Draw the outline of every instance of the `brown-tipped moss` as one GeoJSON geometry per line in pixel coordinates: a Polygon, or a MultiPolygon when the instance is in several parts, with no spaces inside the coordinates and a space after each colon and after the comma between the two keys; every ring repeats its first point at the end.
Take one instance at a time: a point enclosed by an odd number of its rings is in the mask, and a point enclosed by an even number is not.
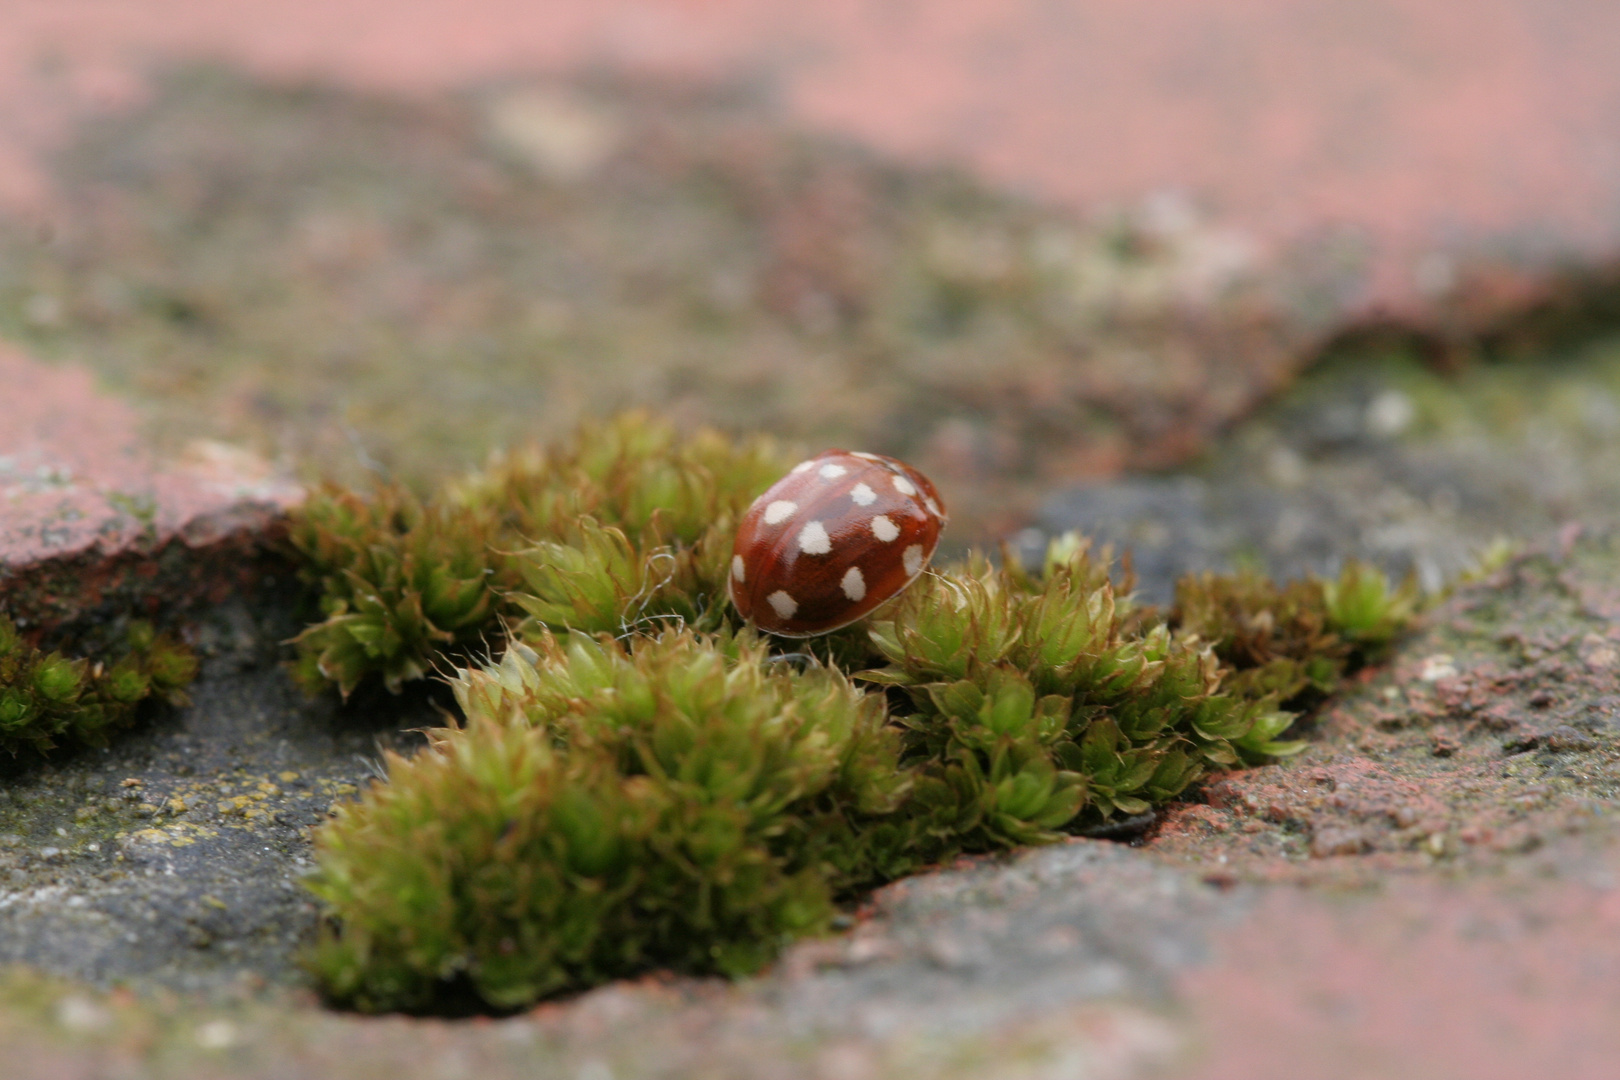
{"type": "Polygon", "coordinates": [[[1358,562],[1349,562],[1336,579],[1305,578],[1281,585],[1253,571],[1230,575],[1192,574],[1178,582],[1170,623],[1181,632],[1207,641],[1229,672],[1225,683],[1230,692],[1253,698],[1269,695],[1287,704],[1303,705],[1334,691],[1348,671],[1380,657],[1417,608],[1418,591],[1411,578],[1393,590],[1383,573],[1358,562]]]}
{"type": "Polygon", "coordinates": [[[528,617],[518,628],[522,638],[567,629],[623,634],[677,625],[713,631],[729,619],[724,583],[729,561],[734,520],[728,515],[699,535],[695,543],[683,543],[666,533],[661,515],[655,514],[634,543],[620,527],[602,525],[588,517],[580,518],[566,534],[568,542],[544,541],[513,555],[512,563],[521,579],[510,600],[528,617]]]}
{"type": "Polygon", "coordinates": [[[67,657],[58,652],[46,653],[26,643],[11,620],[0,615],[0,748],[13,753],[27,746],[41,752],[63,745],[105,745],[111,731],[132,721],[137,705],[148,697],[178,705],[187,703],[186,688],[197,674],[196,658],[186,646],[156,632],[148,622],[131,622],[117,656],[97,659],[67,657]]]}
{"type": "Polygon", "coordinates": [[[907,595],[870,632],[889,664],[860,677],[902,689],[908,700],[908,758],[939,778],[938,798],[951,800],[965,845],[979,849],[1051,839],[1066,827],[1120,813],[1138,814],[1179,794],[1209,765],[1226,766],[1293,748],[1275,738],[1293,721],[1269,696],[1253,700],[1221,692],[1222,670],[1210,646],[1140,618],[1109,580],[1106,559],[1093,559],[1086,545],[1064,538],[1054,549],[1039,579],[1017,569],[996,570],[983,563],[965,573],[937,573],[907,595]]]}
{"type": "Polygon", "coordinates": [[[737,442],[707,429],[684,439],[672,427],[641,412],[629,412],[606,422],[586,424],[567,442],[547,449],[535,448],[495,458],[486,469],[446,488],[443,498],[454,505],[496,510],[508,535],[538,539],[563,538],[583,516],[620,529],[637,542],[653,527],[661,541],[691,546],[724,519],[735,519],[787,466],[772,443],[761,438],[737,442]]]}
{"type": "Polygon", "coordinates": [[[364,1009],[426,1006],[453,980],[464,980],[487,1002],[501,1008],[652,967],[734,974],[756,970],[788,939],[826,927],[839,894],[910,868],[906,838],[861,824],[892,815],[908,791],[895,733],[885,725],[882,703],[827,668],[798,672],[767,664],[764,646],[749,640],[700,638],[684,630],[641,641],[634,652],[608,638],[541,636],[536,651],[517,645],[498,666],[463,672],[453,684],[469,723],[434,735],[432,749],[409,759],[390,757],[387,777],[320,832],[314,888],[340,919],[324,932],[311,961],[330,995],[364,1009]]]}
{"type": "Polygon", "coordinates": [[[586,425],[564,446],[516,452],[423,500],[392,484],[363,495],[337,488],[321,489],[294,517],[289,537],[309,582],[319,590],[324,619],[300,634],[295,672],[307,688],[334,684],[346,695],[367,677],[379,677],[392,692],[473,646],[496,642],[507,625],[522,624],[524,635],[570,627],[621,633],[656,622],[716,628],[724,618],[724,576],[735,519],[785,467],[768,441],[733,442],[712,431],[682,439],[670,426],[635,412],[605,423],[586,425]]]}
{"type": "Polygon", "coordinates": [[[462,669],[452,683],[467,724],[438,732],[414,759],[390,758],[388,775],[319,832],[315,888],[332,916],[310,961],[329,996],[364,1009],[430,1008],[454,985],[501,1009],[659,965],[692,972],[745,973],[768,961],[786,939],[825,928],[836,905],[879,883],[957,854],[1046,842],[1120,815],[1138,815],[1179,795],[1206,770],[1258,762],[1303,746],[1282,738],[1300,708],[1336,688],[1349,668],[1376,656],[1411,614],[1416,594],[1356,565],[1333,580],[1277,585],[1253,575],[1188,577],[1168,614],[1134,605],[1129,570],[1114,580],[1110,557],[1073,534],[1054,541],[1037,571],[975,557],[959,569],[931,572],[871,621],[784,651],[738,625],[722,599],[735,517],[780,468],[761,447],[736,449],[710,435],[686,442],[638,417],[587,431],[571,446],[505,460],[424,504],[389,489],[371,503],[336,491],[301,519],[294,536],[326,590],[327,618],[298,639],[308,674],[347,689],[374,671],[392,685],[454,658],[498,619],[517,629],[501,660],[462,669]]]}
{"type": "Polygon", "coordinates": [[[299,657],[294,671],[308,690],[334,682],[345,696],[368,674],[378,674],[395,693],[405,681],[424,677],[440,655],[477,642],[502,609],[498,589],[509,581],[489,548],[496,535],[494,517],[485,509],[426,504],[398,487],[382,485],[368,498],[332,487],[319,491],[294,518],[288,538],[302,558],[305,576],[318,586],[324,620],[307,628],[296,640],[299,657]]]}

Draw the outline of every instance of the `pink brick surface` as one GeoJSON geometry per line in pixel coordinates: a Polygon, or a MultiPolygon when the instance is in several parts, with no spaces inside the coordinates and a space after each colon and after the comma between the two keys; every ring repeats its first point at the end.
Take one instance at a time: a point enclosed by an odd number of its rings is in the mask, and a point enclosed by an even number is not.
{"type": "Polygon", "coordinates": [[[246,452],[217,443],[195,443],[174,462],[155,455],[141,440],[137,415],[128,405],[96,388],[90,375],[80,368],[44,365],[0,343],[0,601],[7,599],[8,582],[25,577],[38,565],[61,560],[102,560],[132,553],[150,553],[174,541],[199,549],[236,534],[258,531],[301,498],[301,489],[246,452]]]}
{"type": "Polygon", "coordinates": [[[1616,1076],[1620,1044],[1620,898],[1612,886],[1614,867],[1611,854],[1591,858],[1586,881],[1516,883],[1511,892],[1489,883],[1452,884],[1394,880],[1379,896],[1351,898],[1333,906],[1295,892],[1271,892],[1250,919],[1218,942],[1214,964],[1196,969],[1183,983],[1184,1000],[1199,1029],[1203,1052],[1185,1080],[1520,1080],[1532,1077],[1602,1080],[1616,1076]]]}
{"type": "Polygon", "coordinates": [[[184,57],[213,56],[277,76],[308,76],[400,91],[430,91],[506,74],[591,69],[752,80],[772,87],[792,121],[847,134],[901,158],[959,161],[992,181],[1086,211],[1169,189],[1185,193],[1272,250],[1333,236],[1336,250],[1361,267],[1350,309],[1413,309],[1444,293],[1473,262],[1501,262],[1518,269],[1612,260],[1620,238],[1620,4],[1599,0],[937,0],[930,2],[739,0],[291,0],[271,6],[242,0],[11,0],[0,7],[0,193],[19,201],[47,197],[37,155],[74,111],[138,96],[140,66],[184,57]]]}

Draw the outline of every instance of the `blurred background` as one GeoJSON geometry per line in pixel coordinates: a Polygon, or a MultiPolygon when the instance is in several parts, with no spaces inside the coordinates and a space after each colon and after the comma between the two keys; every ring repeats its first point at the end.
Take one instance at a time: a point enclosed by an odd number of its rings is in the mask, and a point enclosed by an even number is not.
{"type": "Polygon", "coordinates": [[[1611,345],[1620,211],[1620,6],[1598,0],[825,0],[281,0],[3,0],[0,4],[0,335],[49,361],[82,363],[140,405],[156,438],[177,448],[200,436],[247,444],[301,472],[355,482],[377,472],[419,484],[478,464],[493,447],[564,433],[582,417],[642,405],[681,421],[894,453],[928,471],[952,500],[956,545],[1015,537],[1029,547],[1074,524],[1135,547],[1153,588],[1189,567],[1248,560],[1291,571],[1359,552],[1437,583],[1485,543],[1619,503],[1620,361],[1611,345]]]}

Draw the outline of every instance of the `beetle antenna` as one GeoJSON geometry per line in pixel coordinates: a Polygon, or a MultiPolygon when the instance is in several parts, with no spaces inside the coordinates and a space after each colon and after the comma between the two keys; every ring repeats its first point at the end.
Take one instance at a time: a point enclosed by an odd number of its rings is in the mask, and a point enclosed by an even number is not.
{"type": "Polygon", "coordinates": [[[623,640],[633,634],[636,626],[650,619],[659,618],[673,618],[685,622],[680,615],[668,615],[646,616],[645,612],[656,593],[673,579],[678,569],[678,561],[672,552],[660,551],[653,554],[648,560],[648,566],[660,559],[668,559],[669,567],[663,578],[655,583],[645,582],[637,592],[627,599],[620,625],[621,633],[615,640],[623,640]],[[635,615],[633,619],[628,614],[633,608],[635,615]]]}

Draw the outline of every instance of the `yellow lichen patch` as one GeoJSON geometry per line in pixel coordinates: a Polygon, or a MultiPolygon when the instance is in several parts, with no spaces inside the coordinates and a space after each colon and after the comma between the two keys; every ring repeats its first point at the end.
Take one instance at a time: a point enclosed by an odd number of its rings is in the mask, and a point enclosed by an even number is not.
{"type": "Polygon", "coordinates": [[[220,800],[216,805],[217,812],[223,816],[232,816],[252,817],[256,814],[261,815],[265,812],[256,805],[267,798],[263,793],[251,793],[220,800]]]}
{"type": "Polygon", "coordinates": [[[158,844],[176,847],[188,846],[200,840],[219,836],[218,830],[209,827],[187,822],[175,822],[160,826],[138,830],[127,837],[129,843],[139,843],[158,844]]]}

